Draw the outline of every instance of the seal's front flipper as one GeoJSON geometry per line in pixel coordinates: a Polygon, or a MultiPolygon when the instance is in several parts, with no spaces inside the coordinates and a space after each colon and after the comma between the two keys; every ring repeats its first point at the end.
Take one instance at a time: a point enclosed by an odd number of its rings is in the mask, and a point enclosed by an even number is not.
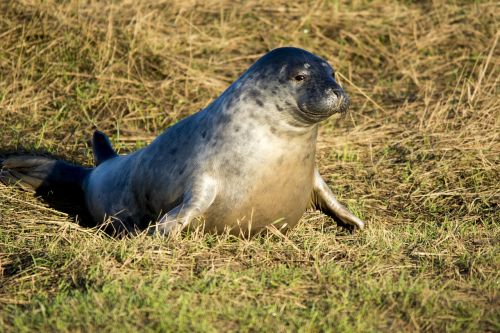
{"type": "Polygon", "coordinates": [[[108,138],[105,134],[101,132],[96,130],[93,135],[92,144],[92,148],[95,162],[96,166],[109,159],[118,156],[118,155],[114,150],[108,138]]]}
{"type": "Polygon", "coordinates": [[[192,188],[186,192],[182,203],[174,208],[162,217],[159,222],[150,229],[152,234],[165,236],[163,235],[173,234],[181,231],[189,225],[192,220],[203,215],[212,204],[215,199],[217,191],[217,182],[211,177],[205,176],[193,184],[192,188]]]}
{"type": "Polygon", "coordinates": [[[344,206],[338,201],[328,186],[322,178],[317,169],[315,169],[312,202],[314,208],[319,210],[335,219],[337,219],[344,223],[355,227],[359,229],[363,229],[366,222],[364,222],[353,214],[344,206]]]}

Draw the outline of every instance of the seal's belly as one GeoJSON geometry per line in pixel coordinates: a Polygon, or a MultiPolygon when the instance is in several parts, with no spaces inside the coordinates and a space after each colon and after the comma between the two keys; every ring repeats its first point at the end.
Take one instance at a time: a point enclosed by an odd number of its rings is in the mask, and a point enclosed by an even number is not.
{"type": "Polygon", "coordinates": [[[277,228],[282,230],[290,228],[296,225],[308,206],[311,195],[313,183],[313,163],[306,163],[311,165],[305,167],[304,164],[299,164],[277,170],[271,167],[262,169],[255,177],[250,177],[239,186],[226,183],[227,191],[221,191],[222,195],[218,197],[209,211],[204,215],[205,229],[209,231],[214,230],[219,233],[229,228],[233,234],[254,234],[272,224],[277,228]]]}

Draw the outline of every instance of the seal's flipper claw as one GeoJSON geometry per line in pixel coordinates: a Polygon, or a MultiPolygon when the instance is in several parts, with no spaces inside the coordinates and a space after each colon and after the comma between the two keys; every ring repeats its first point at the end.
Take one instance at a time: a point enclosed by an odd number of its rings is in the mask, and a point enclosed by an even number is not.
{"type": "Polygon", "coordinates": [[[361,230],[365,227],[365,222],[356,216],[338,201],[317,170],[315,170],[313,190],[313,206],[327,215],[331,216],[332,218],[340,220],[343,224],[349,225],[361,230]]]}
{"type": "Polygon", "coordinates": [[[118,155],[114,150],[107,136],[103,133],[97,130],[93,134],[92,144],[92,148],[95,162],[96,166],[109,159],[118,156],[118,155]]]}

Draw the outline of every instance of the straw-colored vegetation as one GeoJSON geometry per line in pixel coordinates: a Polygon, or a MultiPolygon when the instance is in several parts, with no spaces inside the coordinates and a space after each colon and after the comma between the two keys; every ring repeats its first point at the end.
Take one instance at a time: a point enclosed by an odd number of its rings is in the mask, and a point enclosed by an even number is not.
{"type": "Polygon", "coordinates": [[[350,234],[319,213],[307,213],[298,227],[285,235],[271,234],[250,239],[192,233],[171,241],[144,236],[114,240],[98,230],[79,227],[71,218],[18,189],[0,186],[0,331],[301,331],[413,331],[458,332],[499,331],[500,193],[499,4],[495,1],[278,1],[274,0],[226,1],[46,1],[0,1],[0,149],[43,150],[89,166],[92,162],[88,142],[95,127],[105,131],[122,154],[144,145],[170,125],[210,103],[261,54],[277,46],[292,45],[305,48],[331,61],[353,103],[347,118],[334,117],[321,125],[317,162],[325,178],[343,202],[369,223],[366,231],[350,234]]]}

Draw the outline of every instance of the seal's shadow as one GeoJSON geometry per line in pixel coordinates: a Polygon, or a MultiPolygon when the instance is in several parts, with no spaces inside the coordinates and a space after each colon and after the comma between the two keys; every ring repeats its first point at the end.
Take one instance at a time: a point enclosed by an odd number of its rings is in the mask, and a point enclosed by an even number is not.
{"type": "MultiPolygon", "coordinates": [[[[35,197],[55,210],[68,214],[72,220],[80,226],[90,228],[98,226],[93,220],[85,207],[84,194],[82,190],[73,186],[54,186],[53,183],[50,187],[46,184],[42,183],[34,192],[35,197]]],[[[13,150],[0,150],[0,167],[1,169],[3,160],[9,157],[21,155],[28,155],[46,157],[60,161],[76,164],[74,161],[68,161],[68,159],[51,153],[45,150],[33,150],[21,148],[13,150]]],[[[7,184],[15,187],[15,184],[7,184]]]]}

